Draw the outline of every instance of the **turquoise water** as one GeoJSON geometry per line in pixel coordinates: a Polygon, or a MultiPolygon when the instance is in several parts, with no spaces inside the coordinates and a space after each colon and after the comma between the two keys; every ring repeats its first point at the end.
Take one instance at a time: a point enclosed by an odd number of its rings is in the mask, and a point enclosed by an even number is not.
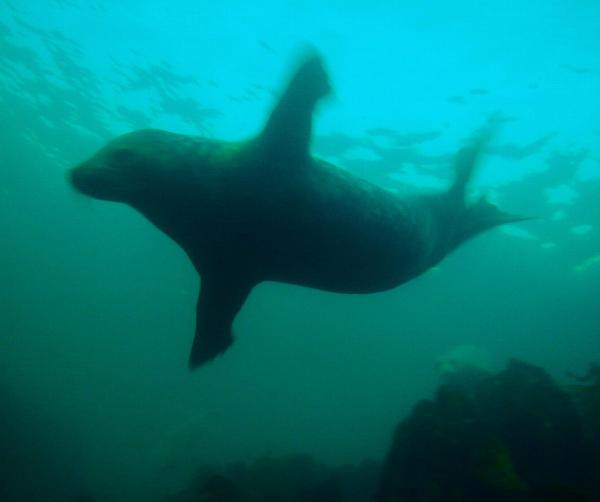
{"type": "Polygon", "coordinates": [[[0,5],[0,282],[0,391],[6,407],[0,432],[8,494],[16,500],[63,500],[84,492],[103,500],[158,500],[184,485],[196,465],[304,451],[330,464],[382,458],[395,425],[419,399],[430,395],[438,382],[438,359],[457,346],[476,346],[489,355],[490,364],[499,369],[510,356],[541,365],[559,380],[600,357],[600,217],[600,7],[594,2],[431,2],[427,3],[373,2],[223,2],[61,1],[4,0],[0,5]],[[490,231],[465,245],[428,273],[396,290],[367,296],[339,295],[268,282],[256,288],[235,322],[236,342],[222,358],[192,373],[187,368],[199,279],[182,251],[130,208],[77,196],[66,182],[64,173],[118,134],[147,126],[229,140],[245,138],[259,131],[298,54],[309,43],[323,54],[334,88],[334,96],[318,108],[313,153],[399,194],[443,188],[451,181],[451,154],[491,116],[503,124],[485,155],[470,195],[485,193],[503,209],[539,219],[490,231]]]}

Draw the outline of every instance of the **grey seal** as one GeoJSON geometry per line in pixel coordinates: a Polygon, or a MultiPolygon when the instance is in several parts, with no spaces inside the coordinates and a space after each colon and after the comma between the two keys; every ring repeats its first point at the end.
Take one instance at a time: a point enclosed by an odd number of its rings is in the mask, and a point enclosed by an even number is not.
{"type": "Polygon", "coordinates": [[[320,56],[313,52],[301,61],[259,134],[247,141],[229,142],[156,130],[139,130],[114,139],[87,160],[69,171],[70,182],[77,191],[95,198],[130,204],[184,249],[201,277],[195,336],[188,364],[193,369],[222,353],[233,343],[232,323],[254,286],[264,281],[276,281],[340,293],[371,293],[391,289],[422,274],[468,239],[494,226],[523,219],[503,212],[484,198],[472,203],[465,202],[465,190],[487,135],[477,134],[471,143],[457,152],[454,160],[455,180],[449,188],[439,193],[402,198],[310,154],[312,119],[316,104],[330,92],[330,83],[320,56]]]}

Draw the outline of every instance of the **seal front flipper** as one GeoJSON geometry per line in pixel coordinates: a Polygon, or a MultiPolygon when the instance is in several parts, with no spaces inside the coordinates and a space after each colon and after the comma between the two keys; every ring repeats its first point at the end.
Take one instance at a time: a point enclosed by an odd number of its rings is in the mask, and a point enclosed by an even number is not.
{"type": "Polygon", "coordinates": [[[254,285],[248,281],[243,281],[236,277],[226,273],[222,274],[211,273],[202,276],[199,296],[196,313],[196,330],[189,360],[189,369],[194,369],[224,352],[233,343],[232,326],[233,320],[241,308],[254,285]]]}
{"type": "Polygon", "coordinates": [[[265,153],[280,160],[291,160],[304,161],[308,159],[310,140],[312,132],[312,117],[316,103],[322,98],[329,94],[331,87],[321,59],[316,53],[312,52],[305,56],[292,77],[272,112],[258,140],[265,149],[265,153]]]}

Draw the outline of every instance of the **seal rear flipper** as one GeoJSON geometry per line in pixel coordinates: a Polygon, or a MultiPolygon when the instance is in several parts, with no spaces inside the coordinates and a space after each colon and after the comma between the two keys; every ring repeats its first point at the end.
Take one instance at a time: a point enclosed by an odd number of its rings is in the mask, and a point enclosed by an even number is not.
{"type": "Polygon", "coordinates": [[[302,60],[272,112],[258,140],[263,146],[268,154],[284,161],[295,160],[304,161],[309,155],[309,149],[312,130],[312,115],[317,102],[322,98],[329,94],[331,89],[328,77],[320,57],[316,52],[309,52],[302,60]]]}
{"type": "Polygon", "coordinates": [[[200,291],[196,313],[196,328],[195,335],[189,358],[189,369],[194,369],[207,362],[224,352],[233,343],[232,322],[244,303],[253,286],[245,282],[243,283],[236,278],[223,273],[223,277],[217,276],[202,277],[200,291]]]}
{"type": "Polygon", "coordinates": [[[464,204],[465,192],[480,159],[482,151],[489,142],[491,138],[492,132],[489,127],[483,129],[473,136],[467,145],[460,149],[457,153],[454,160],[455,179],[449,190],[449,196],[458,202],[464,204]]]}
{"type": "Polygon", "coordinates": [[[497,226],[534,219],[531,217],[511,214],[501,210],[494,204],[488,201],[484,195],[476,203],[470,204],[466,207],[461,220],[458,226],[457,233],[458,239],[462,242],[480,233],[497,226]]]}

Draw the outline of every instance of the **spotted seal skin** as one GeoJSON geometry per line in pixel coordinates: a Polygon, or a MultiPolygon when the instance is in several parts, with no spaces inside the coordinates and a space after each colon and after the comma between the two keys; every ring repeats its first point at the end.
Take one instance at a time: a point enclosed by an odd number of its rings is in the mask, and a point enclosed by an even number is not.
{"type": "Polygon", "coordinates": [[[118,137],[68,173],[74,189],[95,198],[124,203],[136,209],[183,248],[202,278],[197,308],[196,331],[188,363],[193,369],[223,353],[232,344],[232,323],[254,286],[264,281],[276,281],[341,293],[371,293],[391,289],[425,272],[463,242],[491,227],[523,219],[503,212],[484,199],[472,204],[465,203],[465,189],[487,136],[481,133],[455,156],[455,181],[449,189],[437,194],[402,198],[310,155],[312,117],[316,104],[331,91],[329,81],[320,57],[314,53],[303,58],[259,135],[245,142],[226,142],[156,130],[141,130],[118,137]]]}

